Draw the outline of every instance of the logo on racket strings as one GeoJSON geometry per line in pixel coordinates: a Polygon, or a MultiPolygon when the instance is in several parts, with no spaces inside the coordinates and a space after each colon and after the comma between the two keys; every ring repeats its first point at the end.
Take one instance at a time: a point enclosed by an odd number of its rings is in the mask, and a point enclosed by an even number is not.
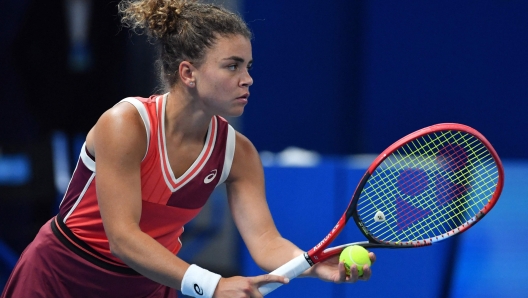
{"type": "Polygon", "coordinates": [[[385,221],[385,217],[384,213],[380,210],[375,214],[374,219],[374,221],[377,222],[381,222],[385,221]]]}

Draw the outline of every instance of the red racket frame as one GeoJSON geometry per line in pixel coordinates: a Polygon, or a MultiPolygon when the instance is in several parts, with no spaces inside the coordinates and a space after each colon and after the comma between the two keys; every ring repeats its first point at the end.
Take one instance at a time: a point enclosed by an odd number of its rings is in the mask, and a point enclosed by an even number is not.
{"type": "Polygon", "coordinates": [[[354,243],[369,248],[377,247],[396,248],[408,248],[432,245],[435,242],[443,240],[465,231],[482,219],[495,205],[499,198],[503,188],[504,180],[504,172],[501,160],[489,141],[478,131],[466,125],[454,123],[443,123],[430,126],[411,133],[395,142],[381,153],[371,164],[362,178],[355,190],[347,209],[334,227],[324,239],[305,254],[305,257],[311,265],[322,261],[340,253],[343,249],[352,244],[346,244],[327,249],[327,247],[340,233],[350,218],[353,217],[356,224],[369,241],[354,243]],[[406,144],[426,135],[437,132],[449,130],[461,131],[472,135],[481,141],[489,151],[496,163],[499,174],[497,187],[491,199],[471,220],[441,236],[441,239],[429,239],[408,243],[382,242],[372,236],[361,221],[357,214],[356,208],[359,197],[364,186],[376,168],[389,156],[394,152],[406,144]]]}

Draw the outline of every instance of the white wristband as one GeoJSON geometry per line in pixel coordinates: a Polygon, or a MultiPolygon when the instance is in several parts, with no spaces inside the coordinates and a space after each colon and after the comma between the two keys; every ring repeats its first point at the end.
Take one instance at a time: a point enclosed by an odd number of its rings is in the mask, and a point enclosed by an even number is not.
{"type": "Polygon", "coordinates": [[[212,298],[213,295],[218,283],[221,278],[219,274],[214,273],[202,268],[194,264],[192,264],[186,271],[182,280],[181,289],[182,294],[193,297],[197,297],[212,298]]]}

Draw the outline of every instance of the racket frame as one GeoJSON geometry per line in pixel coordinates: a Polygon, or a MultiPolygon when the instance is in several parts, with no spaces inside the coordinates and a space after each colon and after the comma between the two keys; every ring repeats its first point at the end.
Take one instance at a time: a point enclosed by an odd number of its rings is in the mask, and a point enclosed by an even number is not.
{"type": "MultiPolygon", "coordinates": [[[[356,187],[349,204],[346,210],[337,223],[326,237],[310,250],[286,263],[269,274],[284,276],[290,279],[295,278],[314,265],[340,253],[345,248],[352,245],[358,245],[368,248],[412,248],[432,245],[433,243],[444,240],[467,230],[483,218],[495,205],[502,191],[504,180],[504,172],[501,160],[489,141],[480,133],[476,130],[466,125],[454,123],[442,123],[423,128],[407,135],[395,142],[374,159],[356,187]],[[372,235],[359,217],[356,208],[362,190],[372,174],[381,163],[394,152],[404,145],[417,139],[425,135],[446,130],[450,130],[461,131],[472,135],[482,142],[488,150],[496,163],[498,172],[498,179],[496,188],[489,202],[474,216],[465,223],[450,231],[436,237],[418,241],[400,242],[381,241],[372,235]],[[343,229],[350,218],[353,218],[355,223],[368,241],[349,243],[327,248],[329,244],[333,242],[343,229]]],[[[259,290],[264,296],[282,285],[279,283],[270,283],[259,287],[259,290]]]]}
{"type": "Polygon", "coordinates": [[[306,253],[308,262],[314,264],[325,260],[339,253],[348,246],[353,245],[360,245],[366,248],[411,248],[431,245],[436,242],[444,240],[467,230],[483,218],[495,205],[502,191],[504,182],[504,172],[501,160],[489,141],[478,131],[466,125],[455,123],[442,123],[420,129],[403,137],[395,142],[376,157],[367,170],[356,187],[346,211],[328,235],[318,244],[306,253]],[[437,132],[451,130],[464,132],[469,134],[480,140],[488,150],[496,163],[498,172],[498,179],[497,186],[493,195],[489,201],[478,213],[463,224],[451,230],[436,237],[417,241],[401,242],[382,241],[373,236],[360,219],[356,209],[359,198],[364,187],[372,174],[381,163],[394,152],[403,146],[423,136],[437,132]],[[338,236],[350,218],[353,218],[356,225],[368,241],[344,244],[330,248],[326,247],[338,236]]]}

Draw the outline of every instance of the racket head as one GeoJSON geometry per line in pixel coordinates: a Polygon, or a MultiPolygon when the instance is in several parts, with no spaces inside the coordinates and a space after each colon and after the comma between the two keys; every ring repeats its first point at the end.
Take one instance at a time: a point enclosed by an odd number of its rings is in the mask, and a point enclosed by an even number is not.
{"type": "Polygon", "coordinates": [[[383,151],[373,162],[360,182],[343,217],[347,220],[351,217],[369,241],[369,247],[384,246],[397,248],[426,246],[463,232],[475,224],[493,208],[501,194],[504,182],[504,172],[500,158],[488,140],[479,132],[468,126],[455,123],[443,123],[421,129],[402,138],[383,151]]]}

